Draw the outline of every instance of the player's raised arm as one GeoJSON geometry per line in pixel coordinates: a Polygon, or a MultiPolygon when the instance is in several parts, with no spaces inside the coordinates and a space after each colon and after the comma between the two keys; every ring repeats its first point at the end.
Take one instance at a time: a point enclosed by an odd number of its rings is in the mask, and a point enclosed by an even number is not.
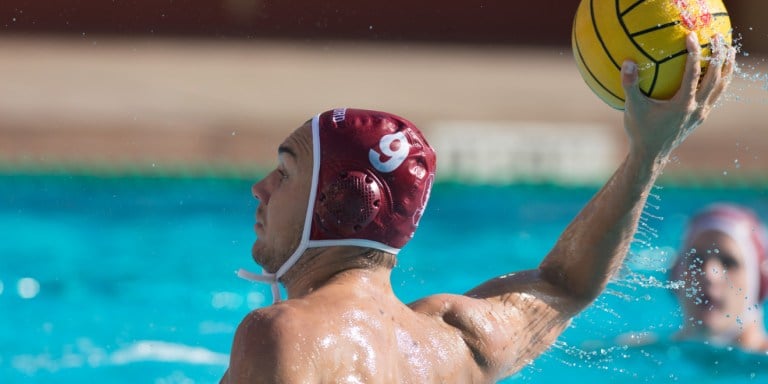
{"type": "Polygon", "coordinates": [[[735,51],[723,44],[719,36],[712,39],[715,51],[709,69],[698,86],[700,75],[700,46],[693,32],[686,41],[689,52],[685,74],[680,89],[672,99],[663,101],[650,99],[644,96],[637,86],[637,67],[631,63],[624,63],[622,74],[627,102],[624,117],[624,123],[630,142],[628,155],[614,175],[566,229],[554,248],[541,264],[540,269],[544,279],[561,288],[575,299],[589,302],[598,296],[623,260],[636,228],[649,191],[673,150],[698,126],[705,120],[717,99],[727,86],[733,70],[735,51]]]}
{"type": "Polygon", "coordinates": [[[637,227],[640,216],[650,190],[665,164],[671,151],[705,119],[718,97],[727,86],[733,70],[735,51],[716,40],[713,59],[699,86],[701,50],[693,35],[686,43],[689,51],[683,84],[673,99],[661,101],[648,98],[639,91],[637,66],[627,61],[622,68],[622,79],[627,98],[624,121],[630,144],[627,156],[608,182],[589,202],[563,232],[556,244],[537,269],[495,278],[468,292],[467,297],[486,299],[480,304],[467,306],[468,317],[480,316],[483,311],[495,313],[494,323],[521,327],[505,345],[497,341],[492,344],[496,351],[487,351],[492,354],[506,352],[510,360],[503,363],[516,367],[545,350],[567,325],[570,318],[591,303],[603,290],[624,259],[637,227]]]}

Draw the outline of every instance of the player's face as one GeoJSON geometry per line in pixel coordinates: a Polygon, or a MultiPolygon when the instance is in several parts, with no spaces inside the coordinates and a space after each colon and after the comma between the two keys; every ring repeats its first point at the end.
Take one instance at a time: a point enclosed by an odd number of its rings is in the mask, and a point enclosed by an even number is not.
{"type": "Polygon", "coordinates": [[[252,194],[259,202],[256,213],[255,231],[257,238],[252,247],[252,255],[255,261],[268,271],[274,273],[297,247],[303,230],[311,184],[312,172],[312,146],[311,125],[306,123],[288,137],[278,148],[278,165],[272,172],[252,186],[252,194]]]}
{"type": "Polygon", "coordinates": [[[743,252],[736,241],[722,232],[714,231],[707,231],[698,236],[688,248],[693,249],[686,258],[684,265],[685,274],[681,277],[685,280],[685,290],[681,290],[678,295],[685,312],[685,321],[696,327],[702,327],[708,333],[714,334],[733,333],[741,328],[739,321],[743,316],[750,302],[755,302],[756,298],[746,297],[757,293],[750,291],[745,265],[743,252]]]}

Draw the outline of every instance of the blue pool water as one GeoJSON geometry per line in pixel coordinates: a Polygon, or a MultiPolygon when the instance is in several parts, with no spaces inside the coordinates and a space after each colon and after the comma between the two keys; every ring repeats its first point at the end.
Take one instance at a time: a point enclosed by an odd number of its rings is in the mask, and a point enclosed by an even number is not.
{"type": "MultiPolygon", "coordinates": [[[[106,177],[51,175],[0,175],[0,383],[72,383],[76,382],[145,383],[215,383],[224,371],[235,326],[250,309],[269,303],[269,288],[235,278],[234,271],[241,267],[254,267],[249,258],[255,204],[250,195],[250,181],[237,179],[106,177]]],[[[644,226],[620,279],[590,308],[578,316],[554,348],[505,383],[556,383],[568,376],[578,382],[609,383],[708,382],[764,382],[768,376],[768,358],[699,344],[669,343],[663,337],[674,332],[682,319],[670,292],[652,281],[664,278],[663,270],[678,244],[684,222],[693,210],[712,201],[727,200],[748,204],[768,218],[768,196],[763,189],[655,188],[644,226]],[[633,331],[651,331],[662,336],[660,342],[644,347],[624,347],[615,337],[633,331]]],[[[394,275],[395,289],[405,302],[437,292],[461,293],[485,280],[507,272],[534,267],[596,189],[541,186],[471,187],[438,183],[416,238],[404,249],[394,275]]]]}

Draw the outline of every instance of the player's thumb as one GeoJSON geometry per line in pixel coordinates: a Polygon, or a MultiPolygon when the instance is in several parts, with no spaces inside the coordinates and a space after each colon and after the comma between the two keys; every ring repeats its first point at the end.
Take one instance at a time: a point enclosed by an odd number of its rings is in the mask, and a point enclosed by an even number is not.
{"type": "Polygon", "coordinates": [[[637,64],[630,60],[625,60],[622,65],[621,75],[622,77],[622,84],[627,102],[628,101],[642,95],[639,88],[638,81],[639,77],[637,64]]]}

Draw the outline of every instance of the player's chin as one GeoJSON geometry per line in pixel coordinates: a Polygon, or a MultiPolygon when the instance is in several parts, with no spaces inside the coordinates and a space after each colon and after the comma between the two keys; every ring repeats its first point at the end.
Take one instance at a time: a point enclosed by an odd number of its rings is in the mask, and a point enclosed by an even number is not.
{"type": "Polygon", "coordinates": [[[275,273],[281,265],[275,265],[274,251],[269,248],[257,239],[253,245],[251,251],[252,258],[256,263],[262,267],[265,272],[271,273],[275,273]]]}
{"type": "Polygon", "coordinates": [[[263,266],[264,261],[264,257],[266,253],[263,245],[258,239],[254,241],[251,250],[251,255],[253,260],[258,264],[263,266]]]}

